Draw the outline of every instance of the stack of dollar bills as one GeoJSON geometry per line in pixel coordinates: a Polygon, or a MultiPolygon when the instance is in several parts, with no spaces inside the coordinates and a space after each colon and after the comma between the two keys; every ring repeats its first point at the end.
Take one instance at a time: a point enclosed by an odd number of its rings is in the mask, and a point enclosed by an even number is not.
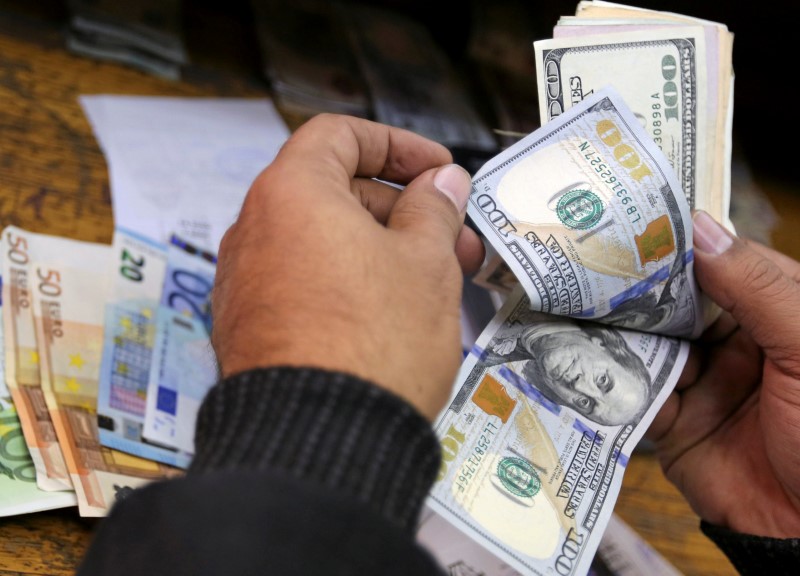
{"type": "Polygon", "coordinates": [[[699,291],[694,278],[691,209],[702,209],[729,226],[732,95],[731,34],[719,23],[603,2],[580,2],[575,16],[560,18],[553,39],[534,42],[542,127],[491,159],[474,177],[468,213],[492,251],[477,281],[495,291],[500,311],[477,340],[462,366],[449,402],[434,424],[443,448],[443,463],[427,504],[432,513],[464,534],[489,555],[469,566],[476,574],[587,574],[607,526],[630,454],[674,386],[685,364],[690,342],[718,313],[699,291]]]}

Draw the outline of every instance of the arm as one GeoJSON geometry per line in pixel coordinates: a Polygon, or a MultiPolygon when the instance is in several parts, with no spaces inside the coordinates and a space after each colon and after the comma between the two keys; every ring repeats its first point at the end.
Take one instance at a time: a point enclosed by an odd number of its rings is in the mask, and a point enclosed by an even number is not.
{"type": "Polygon", "coordinates": [[[443,147],[411,133],[352,118],[321,115],[300,128],[251,187],[239,217],[222,241],[213,298],[214,322],[213,343],[223,379],[206,398],[198,418],[195,459],[185,479],[149,485],[116,506],[99,531],[79,574],[108,574],[435,574],[439,571],[427,553],[415,545],[413,531],[420,508],[439,466],[438,444],[429,423],[443,406],[460,362],[459,311],[462,271],[479,266],[482,257],[480,239],[462,224],[471,180],[443,147]],[[407,184],[402,192],[372,178],[407,184]]]}
{"type": "Polygon", "coordinates": [[[273,574],[277,575],[440,574],[434,560],[414,542],[414,525],[424,498],[438,468],[439,446],[429,425],[410,405],[372,384],[344,374],[306,368],[277,367],[243,372],[215,386],[202,406],[197,431],[198,451],[188,475],[182,479],[148,485],[117,505],[101,527],[78,575],[166,575],[273,574]]]}

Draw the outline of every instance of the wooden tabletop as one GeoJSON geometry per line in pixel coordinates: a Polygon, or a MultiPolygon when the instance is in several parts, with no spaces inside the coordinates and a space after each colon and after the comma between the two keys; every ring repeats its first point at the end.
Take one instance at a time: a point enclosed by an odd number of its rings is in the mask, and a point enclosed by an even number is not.
{"type": "MultiPolygon", "coordinates": [[[[34,231],[98,242],[110,243],[113,223],[106,163],[78,102],[78,95],[105,93],[142,95],[267,97],[267,85],[253,72],[200,64],[191,68],[182,82],[164,81],[125,67],[93,61],[66,53],[61,26],[15,13],[4,13],[0,2],[0,226],[12,224],[34,231]]],[[[674,487],[665,480],[653,455],[636,452],[630,462],[615,511],[685,574],[722,575],[736,574],[726,558],[698,531],[699,520],[674,487]]],[[[0,575],[37,574],[55,576],[72,574],[88,544],[97,521],[79,518],[75,508],[4,519],[0,519],[0,575]]],[[[798,259],[800,252],[796,231],[800,222],[800,198],[789,185],[766,183],[766,191],[783,218],[773,233],[774,245],[798,259]]],[[[297,118],[288,118],[290,126],[297,124],[297,118]]]]}

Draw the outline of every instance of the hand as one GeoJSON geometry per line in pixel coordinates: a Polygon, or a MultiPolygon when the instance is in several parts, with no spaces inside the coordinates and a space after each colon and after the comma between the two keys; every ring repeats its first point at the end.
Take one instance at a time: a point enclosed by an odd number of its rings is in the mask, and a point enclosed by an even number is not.
{"type": "Polygon", "coordinates": [[[648,437],[654,439],[665,475],[682,491],[695,511],[708,522],[743,533],[776,537],[800,537],[800,287],[800,263],[763,246],[733,237],[702,211],[694,216],[695,271],[702,290],[725,311],[694,345],[681,378],[648,432],[648,437]]]}
{"type": "Polygon", "coordinates": [[[410,132],[350,117],[319,115],[305,124],[288,140],[273,163],[260,174],[251,187],[238,219],[222,239],[212,306],[214,313],[213,342],[223,377],[252,368],[282,365],[311,366],[350,373],[368,380],[406,399],[431,420],[446,402],[461,359],[459,318],[463,272],[477,269],[483,258],[483,246],[476,234],[462,223],[471,186],[469,174],[454,164],[447,148],[410,132]],[[373,178],[408,185],[402,192],[373,178]]]}

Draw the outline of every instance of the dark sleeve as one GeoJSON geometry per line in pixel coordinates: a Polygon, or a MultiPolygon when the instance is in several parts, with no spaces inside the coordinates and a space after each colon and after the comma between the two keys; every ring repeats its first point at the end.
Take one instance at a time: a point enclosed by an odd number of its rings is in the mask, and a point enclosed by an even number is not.
{"type": "Polygon", "coordinates": [[[758,536],[740,533],[702,521],[701,530],[708,537],[723,551],[740,574],[744,576],[759,576],[767,574],[771,576],[791,575],[796,576],[800,571],[800,538],[792,538],[784,539],[758,536]]]}
{"type": "Polygon", "coordinates": [[[439,445],[431,426],[406,402],[356,377],[314,369],[273,368],[249,371],[219,383],[206,397],[198,415],[195,458],[185,478],[150,484],[118,503],[100,526],[78,575],[158,576],[249,575],[438,575],[442,573],[430,555],[414,542],[414,530],[421,506],[439,468],[439,445]]]}

